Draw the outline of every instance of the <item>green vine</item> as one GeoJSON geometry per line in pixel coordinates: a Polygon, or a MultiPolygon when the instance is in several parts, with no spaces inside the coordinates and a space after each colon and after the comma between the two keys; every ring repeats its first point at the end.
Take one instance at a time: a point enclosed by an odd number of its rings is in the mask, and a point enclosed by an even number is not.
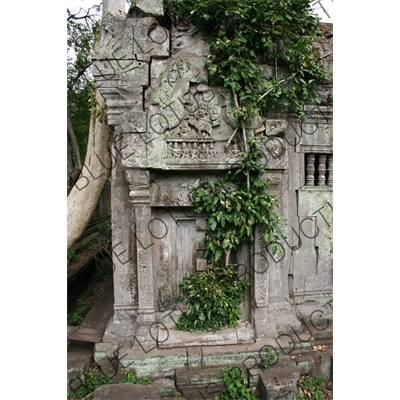
{"type": "Polygon", "coordinates": [[[175,300],[178,302],[186,300],[187,310],[180,317],[175,326],[175,329],[187,331],[215,331],[222,328],[236,325],[240,317],[240,303],[245,289],[251,284],[244,280],[237,279],[236,266],[232,265],[223,266],[221,265],[214,265],[213,267],[201,272],[197,275],[192,275],[182,280],[180,287],[185,294],[180,296],[175,300]]]}
{"type": "Polygon", "coordinates": [[[272,250],[274,254],[281,249],[279,242],[282,237],[281,217],[274,210],[278,205],[277,199],[266,190],[269,183],[268,179],[260,177],[266,170],[267,165],[260,160],[262,154],[258,149],[257,140],[253,139],[249,144],[249,151],[241,153],[242,159],[236,169],[228,170],[221,179],[217,179],[213,185],[209,182],[203,182],[197,187],[192,188],[191,193],[193,201],[193,208],[196,213],[209,213],[206,226],[204,240],[207,248],[204,256],[209,258],[211,263],[207,270],[183,279],[179,286],[184,293],[175,300],[179,302],[186,301],[187,310],[180,317],[174,329],[189,331],[218,330],[227,327],[235,326],[240,318],[240,305],[245,289],[250,286],[250,282],[237,278],[236,266],[229,264],[230,253],[242,243],[254,241],[254,230],[257,223],[266,243],[272,243],[272,250]],[[247,177],[250,183],[250,190],[247,186],[247,177]]]}
{"type": "Polygon", "coordinates": [[[257,397],[254,396],[250,387],[249,386],[249,381],[244,371],[237,367],[230,366],[223,369],[219,377],[222,378],[225,384],[223,392],[219,395],[213,398],[215,400],[257,400],[257,397]]]}
{"type": "Polygon", "coordinates": [[[223,256],[227,257],[224,264],[228,264],[231,250],[235,250],[241,243],[250,243],[254,241],[254,229],[257,223],[266,243],[272,243],[272,250],[273,254],[280,250],[279,241],[283,238],[281,230],[281,217],[273,210],[279,206],[277,199],[267,191],[269,180],[260,176],[266,171],[267,164],[260,160],[262,154],[258,148],[257,139],[253,139],[248,143],[250,151],[241,153],[242,158],[237,169],[228,170],[221,179],[217,179],[213,184],[207,181],[202,183],[197,187],[192,188],[191,193],[193,201],[192,206],[195,212],[200,213],[206,212],[210,214],[207,220],[206,231],[204,240],[206,245],[205,257],[211,257],[213,262],[217,264],[223,261],[223,256]]]}
{"type": "Polygon", "coordinates": [[[184,279],[180,285],[183,292],[176,302],[186,300],[187,310],[181,316],[175,328],[186,330],[213,330],[235,325],[240,316],[240,300],[249,283],[237,279],[234,266],[230,265],[230,255],[240,244],[254,242],[255,226],[259,228],[265,243],[270,244],[273,255],[282,249],[279,241],[283,238],[281,223],[282,219],[274,210],[279,207],[277,199],[267,191],[269,182],[263,175],[267,168],[256,140],[248,130],[254,121],[259,122],[275,109],[283,109],[295,113],[302,122],[306,117],[304,110],[305,104],[319,104],[319,87],[330,78],[330,71],[322,59],[329,55],[321,55],[315,44],[323,34],[318,25],[318,19],[311,14],[310,0],[168,0],[164,2],[172,21],[189,25],[189,33],[195,33],[200,30],[205,41],[209,44],[211,53],[205,62],[211,85],[229,88],[232,92],[235,107],[233,113],[237,121],[237,126],[228,142],[238,133],[242,132],[243,150],[240,162],[213,183],[206,181],[191,190],[194,212],[209,214],[204,241],[206,245],[205,257],[210,261],[209,269],[184,279]]]}
{"type": "Polygon", "coordinates": [[[189,32],[194,33],[200,30],[204,33],[204,39],[210,46],[211,55],[205,62],[212,85],[231,88],[238,97],[238,105],[235,110],[240,128],[251,117],[265,115],[278,106],[296,112],[301,121],[305,119],[304,104],[318,104],[319,100],[318,90],[320,86],[330,78],[330,72],[315,44],[323,34],[318,25],[318,19],[312,15],[311,0],[169,0],[166,3],[171,5],[177,20],[183,21],[190,25],[189,32]],[[267,79],[262,68],[263,64],[271,65],[273,72],[267,79]]]}

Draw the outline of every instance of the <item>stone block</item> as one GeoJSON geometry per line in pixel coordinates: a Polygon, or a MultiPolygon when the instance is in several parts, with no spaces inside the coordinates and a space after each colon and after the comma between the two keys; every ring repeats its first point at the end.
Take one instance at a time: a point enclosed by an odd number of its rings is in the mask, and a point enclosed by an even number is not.
{"type": "Polygon", "coordinates": [[[168,339],[162,343],[159,343],[159,348],[171,348],[191,346],[215,346],[231,344],[237,344],[237,337],[235,327],[226,329],[214,332],[189,332],[170,330],[168,339]]]}
{"type": "Polygon", "coordinates": [[[93,394],[93,400],[129,400],[133,399],[150,400],[159,400],[174,399],[176,391],[175,390],[174,381],[167,379],[160,379],[149,385],[137,385],[128,383],[105,385],[98,387],[93,394]]]}
{"type": "Polygon", "coordinates": [[[187,347],[187,357],[189,370],[201,369],[202,357],[202,352],[201,347],[187,347]]]}
{"type": "Polygon", "coordinates": [[[120,348],[119,343],[96,343],[95,345],[94,358],[95,362],[98,363],[108,358],[114,358],[116,353],[117,354],[118,354],[119,346],[120,348]]]}
{"type": "Polygon", "coordinates": [[[146,14],[150,14],[156,17],[159,16],[163,16],[164,14],[163,4],[163,0],[134,0],[132,4],[132,8],[133,6],[138,12],[142,12],[146,14]]]}
{"type": "Polygon", "coordinates": [[[123,134],[123,139],[121,151],[122,165],[126,168],[147,168],[147,160],[146,156],[147,148],[147,138],[145,132],[144,134],[140,133],[123,134]]]}
{"type": "Polygon", "coordinates": [[[284,367],[286,368],[277,367],[266,370],[260,372],[259,389],[262,398],[268,400],[296,400],[297,388],[297,382],[300,376],[301,369],[297,367],[284,367]]]}
{"type": "Polygon", "coordinates": [[[134,18],[134,33],[133,42],[134,54],[148,55],[154,57],[169,57],[169,32],[167,29],[160,26],[154,17],[145,17],[143,18],[134,18]]]}
{"type": "Polygon", "coordinates": [[[120,362],[125,370],[131,370],[135,371],[137,377],[141,377],[160,372],[167,372],[181,368],[187,367],[187,355],[186,348],[163,349],[159,349],[155,346],[156,342],[154,342],[154,347],[147,349],[143,346],[137,345],[125,352],[121,353],[124,358],[120,358],[120,362]]]}
{"type": "Polygon", "coordinates": [[[217,394],[223,392],[224,384],[219,376],[221,372],[221,368],[208,368],[203,370],[189,371],[178,371],[176,375],[176,384],[179,391],[185,399],[213,399],[217,394]]]}
{"type": "Polygon", "coordinates": [[[243,322],[236,326],[237,338],[237,340],[238,344],[247,343],[253,343],[254,341],[255,333],[254,329],[251,324],[250,324],[246,322],[243,322]]]}
{"type": "Polygon", "coordinates": [[[333,376],[332,371],[332,357],[326,352],[315,352],[314,355],[315,368],[314,375],[312,375],[316,378],[324,377],[328,380],[331,380],[333,376]]]}
{"type": "Polygon", "coordinates": [[[250,343],[252,344],[240,345],[229,345],[216,347],[206,346],[202,348],[203,356],[203,360],[202,364],[203,368],[216,367],[222,365],[226,366],[229,365],[237,364],[250,369],[258,364],[260,344],[258,343],[250,343]]]}
{"type": "Polygon", "coordinates": [[[121,124],[123,128],[123,133],[145,133],[147,130],[147,112],[135,110],[131,110],[126,112],[121,115],[121,124]]]}
{"type": "Polygon", "coordinates": [[[197,258],[196,261],[196,270],[199,271],[203,271],[207,269],[207,260],[203,258],[197,258]]]}
{"type": "Polygon", "coordinates": [[[171,38],[172,44],[171,46],[172,54],[181,57],[207,57],[210,53],[209,45],[204,41],[200,33],[193,34],[189,34],[186,29],[179,29],[179,27],[171,29],[171,38]]]}
{"type": "Polygon", "coordinates": [[[300,353],[299,355],[293,356],[295,360],[297,365],[301,370],[301,374],[308,374],[312,376],[313,376],[315,369],[315,362],[314,357],[312,353],[308,353],[302,354],[300,353]]]}

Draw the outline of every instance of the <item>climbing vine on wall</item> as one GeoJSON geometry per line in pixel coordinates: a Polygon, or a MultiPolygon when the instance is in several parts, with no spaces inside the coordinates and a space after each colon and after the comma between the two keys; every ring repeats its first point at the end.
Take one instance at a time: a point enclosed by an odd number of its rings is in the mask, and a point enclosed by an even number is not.
{"type": "MultiPolygon", "coordinates": [[[[330,77],[330,72],[323,60],[327,55],[321,55],[315,45],[322,33],[318,26],[318,20],[311,14],[310,0],[167,0],[163,2],[173,22],[189,25],[189,33],[195,33],[200,30],[205,41],[209,44],[211,53],[205,62],[209,77],[210,84],[230,88],[234,104],[233,112],[236,118],[237,125],[229,141],[236,135],[240,136],[243,146],[242,161],[214,183],[205,181],[191,191],[194,211],[209,213],[206,229],[205,241],[207,249],[205,255],[216,270],[230,267],[230,252],[242,243],[254,241],[255,226],[259,227],[265,242],[271,244],[273,254],[280,250],[281,228],[281,217],[274,211],[279,205],[277,199],[268,192],[268,180],[262,177],[268,165],[261,161],[261,152],[249,126],[261,120],[276,108],[295,112],[300,120],[307,118],[303,107],[307,104],[319,104],[318,90],[330,77]]],[[[190,330],[211,327],[217,329],[226,325],[231,326],[235,324],[236,314],[231,312],[232,319],[222,319],[220,324],[215,324],[204,312],[200,298],[204,297],[208,274],[204,273],[184,279],[180,286],[186,295],[188,309],[177,323],[178,329],[190,330]],[[202,284],[197,285],[200,276],[202,284]]],[[[229,302],[216,301],[209,308],[227,308],[229,302]]],[[[218,288],[218,296],[225,298],[228,292],[226,286],[218,288]]],[[[240,301],[235,298],[230,307],[239,310],[240,301]]],[[[244,285],[239,288],[243,296],[244,285]]],[[[232,270],[230,278],[235,282],[232,270]]],[[[185,298],[181,296],[176,301],[181,301],[185,298]]]]}
{"type": "Polygon", "coordinates": [[[282,238],[281,227],[281,217],[273,210],[279,206],[276,197],[267,192],[269,180],[260,176],[266,171],[267,164],[261,161],[262,154],[258,148],[256,138],[249,142],[249,151],[240,153],[242,157],[237,169],[228,170],[221,179],[217,179],[213,184],[206,181],[191,190],[194,211],[198,213],[210,213],[207,221],[205,238],[206,248],[205,257],[212,257],[213,263],[222,263],[224,254],[228,265],[230,252],[242,243],[250,243],[254,241],[254,229],[257,223],[266,243],[273,243],[271,251],[275,254],[279,249],[279,242],[282,238]]]}
{"type": "Polygon", "coordinates": [[[177,297],[177,302],[186,301],[187,310],[182,314],[175,327],[180,330],[215,330],[236,325],[240,317],[240,306],[244,291],[251,283],[237,278],[236,266],[229,263],[231,250],[235,249],[242,243],[250,243],[254,241],[255,227],[257,226],[265,242],[270,243],[274,254],[281,248],[279,242],[282,238],[281,225],[281,217],[273,210],[280,205],[274,195],[267,192],[269,180],[261,177],[267,167],[266,163],[262,161],[262,154],[258,149],[257,138],[249,141],[249,151],[241,153],[241,161],[235,168],[227,171],[221,179],[217,179],[213,184],[206,181],[191,190],[194,211],[198,213],[208,213],[205,238],[204,239],[207,249],[204,256],[209,258],[212,267],[198,274],[183,279],[180,285],[184,295],[177,297]]]}
{"type": "Polygon", "coordinates": [[[318,90],[320,85],[330,78],[330,70],[323,61],[324,55],[320,54],[315,44],[323,34],[318,25],[318,20],[313,16],[309,0],[168,0],[165,4],[170,4],[176,19],[191,24],[189,31],[193,33],[201,29],[204,34],[204,39],[210,46],[211,56],[205,61],[211,84],[232,88],[239,102],[235,112],[241,125],[249,118],[265,114],[279,106],[296,112],[301,120],[305,119],[304,105],[308,103],[314,104],[319,102],[318,90]],[[273,66],[273,74],[266,79],[261,64],[273,66]]]}

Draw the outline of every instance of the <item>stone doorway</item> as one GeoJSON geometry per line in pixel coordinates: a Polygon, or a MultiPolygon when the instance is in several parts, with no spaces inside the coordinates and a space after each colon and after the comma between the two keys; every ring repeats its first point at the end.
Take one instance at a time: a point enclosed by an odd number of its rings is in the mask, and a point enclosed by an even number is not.
{"type": "MultiPolygon", "coordinates": [[[[205,233],[207,215],[196,214],[188,207],[154,207],[152,222],[150,228],[153,237],[152,260],[154,267],[154,292],[156,320],[171,325],[172,320],[166,321],[164,316],[174,309],[178,318],[180,311],[175,300],[181,292],[179,285],[183,278],[199,273],[207,268],[207,261],[204,257],[205,245],[203,240],[205,233]]],[[[248,267],[250,255],[250,249],[248,245],[243,245],[236,251],[232,252],[231,262],[238,265],[238,273],[245,279],[250,279],[250,272],[248,267]]],[[[250,298],[251,287],[243,295],[242,310],[242,320],[247,321],[250,317],[250,298]]]]}

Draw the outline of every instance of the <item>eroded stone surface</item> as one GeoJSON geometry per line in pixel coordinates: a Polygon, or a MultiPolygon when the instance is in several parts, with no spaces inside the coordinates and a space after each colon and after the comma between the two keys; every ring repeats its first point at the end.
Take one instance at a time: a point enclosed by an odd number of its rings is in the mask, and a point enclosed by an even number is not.
{"type": "Polygon", "coordinates": [[[143,385],[128,383],[105,385],[99,387],[94,391],[93,400],[126,400],[130,399],[153,400],[175,399],[175,390],[174,381],[169,379],[160,379],[148,385],[143,385]]]}

